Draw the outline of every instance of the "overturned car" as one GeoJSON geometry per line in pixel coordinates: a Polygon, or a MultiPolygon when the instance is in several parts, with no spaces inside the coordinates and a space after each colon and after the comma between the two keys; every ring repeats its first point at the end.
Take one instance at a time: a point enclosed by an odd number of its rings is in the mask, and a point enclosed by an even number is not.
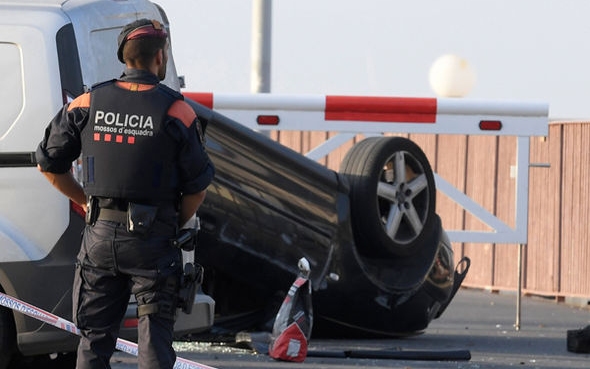
{"type": "Polygon", "coordinates": [[[468,258],[460,273],[455,268],[452,247],[435,211],[436,191],[432,170],[424,153],[414,142],[402,137],[369,137],[354,145],[345,156],[338,173],[211,109],[210,101],[198,93],[184,93],[187,98],[199,102],[192,105],[206,128],[207,150],[217,168],[216,177],[199,212],[202,223],[196,258],[205,267],[204,292],[216,300],[216,327],[230,332],[248,329],[266,329],[274,317],[280,301],[297,273],[297,261],[304,256],[310,262],[313,291],[314,336],[407,335],[424,330],[431,320],[440,316],[452,299],[468,270],[468,258]]]}

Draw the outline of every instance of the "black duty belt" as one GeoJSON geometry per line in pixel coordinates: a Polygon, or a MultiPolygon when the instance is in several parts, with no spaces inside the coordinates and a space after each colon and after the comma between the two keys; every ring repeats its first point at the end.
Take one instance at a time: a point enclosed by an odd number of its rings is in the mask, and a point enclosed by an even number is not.
{"type": "Polygon", "coordinates": [[[125,211],[111,209],[105,208],[100,208],[97,220],[103,220],[116,222],[121,223],[126,223],[127,221],[127,212],[125,211]]]}

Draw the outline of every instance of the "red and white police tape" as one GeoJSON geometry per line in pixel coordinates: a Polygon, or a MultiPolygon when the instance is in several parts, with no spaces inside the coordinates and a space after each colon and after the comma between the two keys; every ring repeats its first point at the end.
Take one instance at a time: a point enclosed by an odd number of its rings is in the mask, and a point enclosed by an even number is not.
{"type": "MultiPolygon", "coordinates": [[[[0,305],[4,306],[13,310],[17,311],[58,328],[80,336],[80,330],[76,327],[74,323],[29,304],[23,301],[0,292],[0,305]]],[[[216,368],[178,357],[174,365],[174,369],[216,369],[216,368]]],[[[136,356],[138,355],[138,348],[137,344],[120,338],[116,340],[116,349],[130,354],[136,356]]]]}

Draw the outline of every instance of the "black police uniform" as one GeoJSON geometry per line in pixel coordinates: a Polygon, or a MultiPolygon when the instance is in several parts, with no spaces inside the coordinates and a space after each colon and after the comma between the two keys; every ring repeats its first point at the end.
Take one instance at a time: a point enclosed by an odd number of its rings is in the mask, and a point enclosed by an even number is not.
{"type": "Polygon", "coordinates": [[[108,362],[113,354],[120,324],[126,310],[130,293],[134,294],[138,302],[139,328],[139,364],[141,368],[172,368],[176,357],[171,346],[182,267],[181,251],[170,246],[169,240],[177,234],[177,206],[181,195],[200,192],[208,186],[214,176],[214,168],[203,148],[195,115],[177,113],[191,108],[183,102],[178,105],[181,95],[159,83],[158,77],[147,71],[126,69],[119,81],[111,81],[93,87],[92,91],[81,96],[65,106],[50,123],[36,153],[37,162],[45,172],[63,173],[70,169],[72,163],[82,152],[83,186],[86,194],[98,198],[99,214],[94,224],[86,226],[77,262],[73,293],[74,320],[82,332],[78,353],[78,368],[110,368],[108,362]],[[155,219],[145,234],[128,231],[127,211],[131,203],[157,208],[155,219]]]}

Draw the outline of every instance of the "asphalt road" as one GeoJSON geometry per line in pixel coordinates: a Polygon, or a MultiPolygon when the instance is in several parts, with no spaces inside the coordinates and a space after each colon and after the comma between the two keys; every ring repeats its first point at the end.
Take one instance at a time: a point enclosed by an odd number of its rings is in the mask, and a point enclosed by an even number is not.
{"type": "MultiPolygon", "coordinates": [[[[302,363],[279,362],[263,354],[257,354],[249,350],[202,342],[180,343],[175,344],[178,356],[219,369],[250,368],[316,368],[342,369],[349,368],[470,368],[474,369],[495,368],[541,368],[545,369],[590,368],[590,354],[580,354],[567,351],[567,330],[582,328],[590,324],[590,308],[586,306],[575,306],[537,297],[524,296],[522,300],[520,331],[515,329],[516,309],[516,295],[508,293],[499,294],[478,290],[461,289],[445,313],[438,319],[432,322],[424,334],[402,339],[341,340],[310,339],[309,350],[313,353],[302,363]],[[440,353],[444,351],[470,352],[471,359],[447,360],[421,359],[386,359],[333,357],[348,350],[380,350],[421,354],[420,350],[440,353]],[[319,357],[323,354],[330,357],[319,357]]],[[[123,353],[117,353],[112,360],[112,369],[123,369],[136,368],[136,362],[133,357],[123,353]]]]}

